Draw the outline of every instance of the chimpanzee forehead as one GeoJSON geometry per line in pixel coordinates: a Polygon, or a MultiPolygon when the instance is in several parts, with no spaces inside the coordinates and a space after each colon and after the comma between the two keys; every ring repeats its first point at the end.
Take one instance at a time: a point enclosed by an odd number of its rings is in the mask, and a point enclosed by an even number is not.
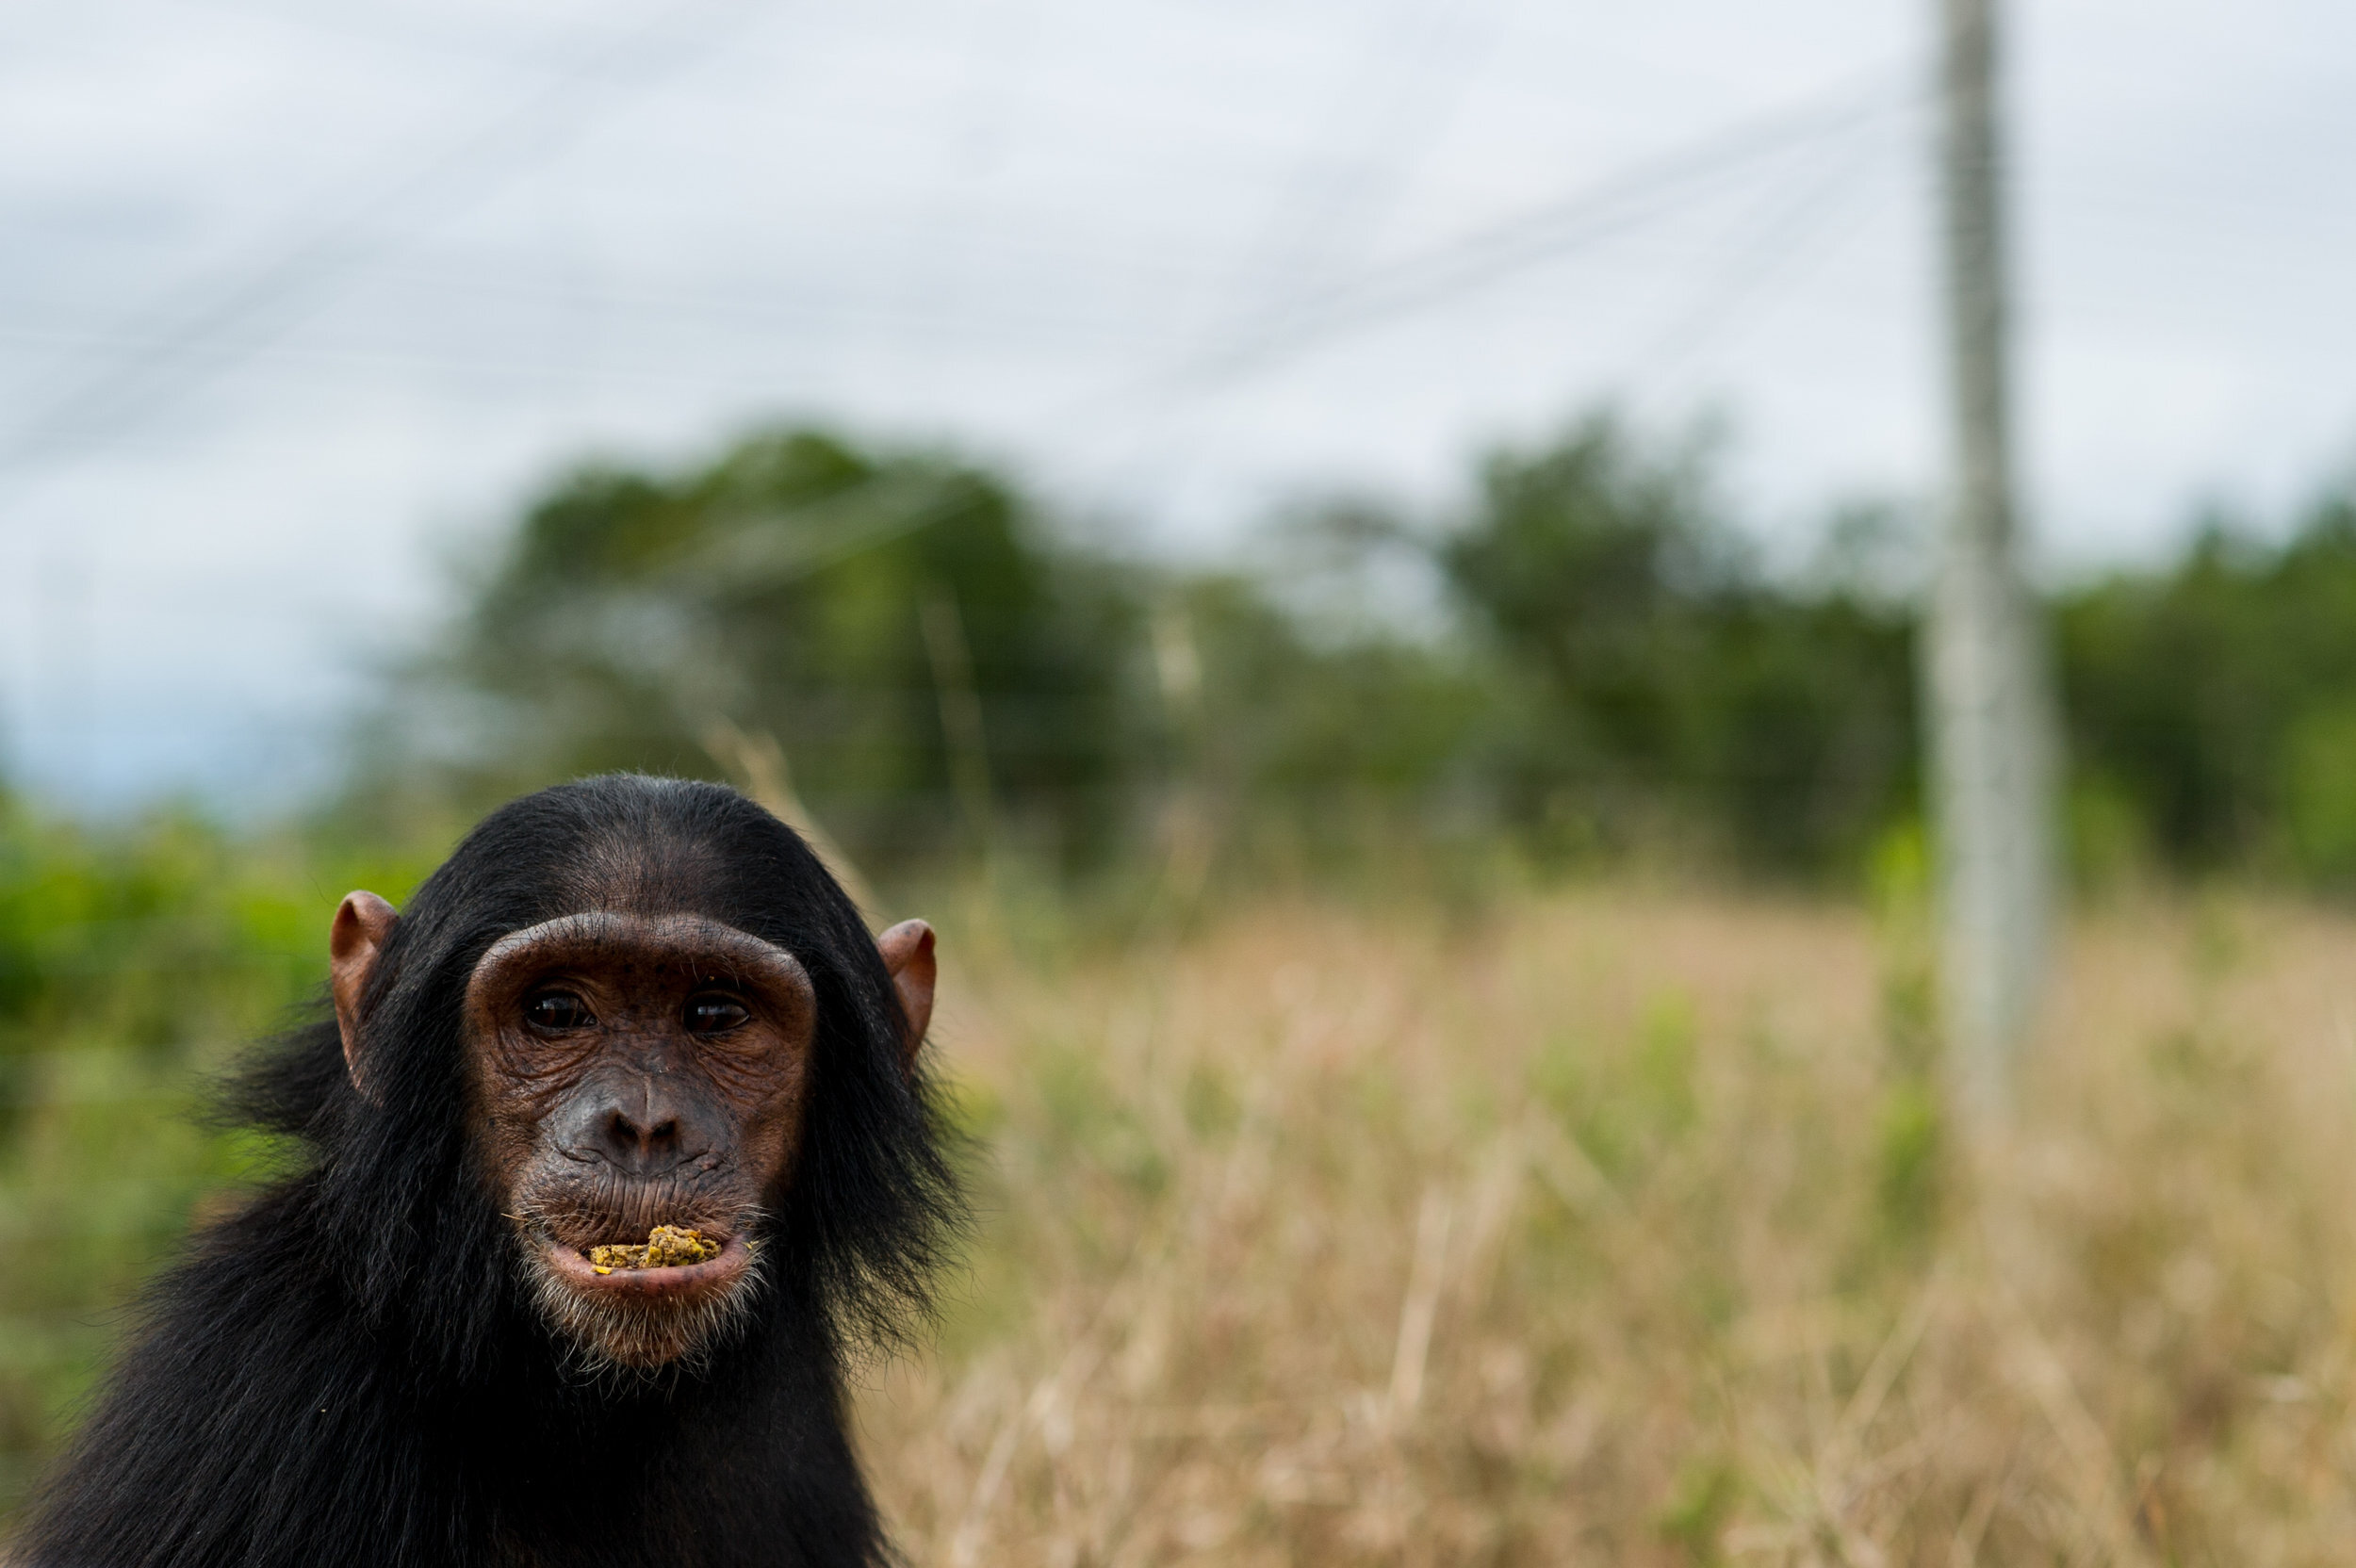
{"type": "Polygon", "coordinates": [[[655,918],[670,915],[698,915],[727,922],[743,895],[725,858],[712,845],[675,834],[644,837],[605,834],[588,840],[556,871],[554,891],[565,913],[606,911],[655,918]]]}

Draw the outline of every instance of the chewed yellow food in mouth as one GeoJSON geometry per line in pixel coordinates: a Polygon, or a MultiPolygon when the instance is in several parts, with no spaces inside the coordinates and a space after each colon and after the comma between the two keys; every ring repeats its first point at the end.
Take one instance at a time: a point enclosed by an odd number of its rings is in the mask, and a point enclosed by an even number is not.
{"type": "Polygon", "coordinates": [[[723,1250],[722,1243],[690,1228],[661,1224],[653,1229],[645,1244],[599,1245],[588,1250],[588,1259],[598,1274],[609,1274],[617,1269],[630,1270],[699,1264],[718,1256],[723,1250]]]}

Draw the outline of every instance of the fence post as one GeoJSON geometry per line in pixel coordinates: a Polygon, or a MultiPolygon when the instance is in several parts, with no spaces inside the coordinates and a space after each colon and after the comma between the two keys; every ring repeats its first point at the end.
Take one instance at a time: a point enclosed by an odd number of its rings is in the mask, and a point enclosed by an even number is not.
{"type": "Polygon", "coordinates": [[[2052,889],[2053,744],[2037,610],[2021,570],[2011,472],[2003,169],[1997,109],[1996,0],[1941,0],[1941,178],[1954,466],[1925,621],[1923,651],[1930,740],[1930,802],[1939,866],[1941,1000],[1953,1073],[1972,1113],[1988,1119],[2009,1116],[2019,1045],[2034,1016],[2046,965],[2052,889]]]}

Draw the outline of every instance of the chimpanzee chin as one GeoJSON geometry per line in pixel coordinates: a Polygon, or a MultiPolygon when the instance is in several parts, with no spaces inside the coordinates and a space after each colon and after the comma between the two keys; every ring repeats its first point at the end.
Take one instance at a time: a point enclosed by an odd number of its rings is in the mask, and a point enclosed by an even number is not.
{"type": "Polygon", "coordinates": [[[294,1141],[292,1172],[193,1238],[142,1298],[131,1342],[78,1437],[37,1496],[9,1560],[39,1567],[390,1565],[872,1564],[892,1555],[845,1432],[845,1357],[923,1321],[930,1281],[963,1216],[923,1050],[936,976],[932,931],[914,921],[871,938],[853,902],[793,829],[724,786],[610,775],[548,790],[504,806],[480,825],[400,911],[366,891],[345,898],[330,932],[332,1013],[266,1046],[226,1086],[230,1115],[294,1141]],[[678,1251],[617,1252],[661,1225],[690,1233],[678,1251]]]}

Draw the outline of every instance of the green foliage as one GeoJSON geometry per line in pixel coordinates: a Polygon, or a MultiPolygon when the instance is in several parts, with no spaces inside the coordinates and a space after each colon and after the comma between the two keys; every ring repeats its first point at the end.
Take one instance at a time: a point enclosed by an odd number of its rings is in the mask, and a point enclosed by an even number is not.
{"type": "MultiPolygon", "coordinates": [[[[809,429],[765,433],[678,473],[584,469],[532,506],[435,656],[412,666],[376,727],[360,803],[442,802],[440,822],[551,779],[613,766],[745,776],[730,736],[776,743],[809,814],[879,874],[1012,852],[1054,879],[1121,865],[1155,867],[1181,911],[1212,876],[1405,874],[1438,886],[1503,846],[1540,867],[1644,853],[1789,877],[1855,876],[1879,834],[1912,809],[1920,766],[1911,614],[1874,549],[1892,536],[1875,514],[1836,518],[1820,569],[1796,577],[1764,571],[1717,498],[1705,447],[1655,445],[1601,414],[1548,441],[1487,456],[1467,507],[1415,522],[1337,506],[1320,518],[1347,573],[1403,564],[1438,591],[1448,614],[1405,629],[1378,611],[1338,629],[1311,611],[1296,572],[1180,569],[1082,547],[1001,475],[934,451],[869,449],[809,429]]],[[[2113,883],[2148,860],[2193,872],[2241,863],[2356,885],[2356,502],[2324,502],[2280,546],[2214,526],[2178,564],[2119,574],[2057,597],[2055,645],[2073,772],[2068,816],[2084,884],[2113,883]]]]}
{"type": "Polygon", "coordinates": [[[497,569],[477,587],[442,653],[409,669],[376,724],[353,804],[383,813],[422,796],[475,808],[552,779],[615,767],[709,775],[730,772],[729,735],[774,741],[802,805],[869,869],[891,873],[993,844],[1071,871],[1153,840],[1180,800],[1223,841],[1248,842],[1272,825],[1305,841],[1350,837],[1354,812],[1427,791],[1457,746],[1471,696],[1432,650],[1377,636],[1319,647],[1248,578],[1115,562],[1060,537],[1006,480],[936,453],[862,449],[822,432],[789,431],[745,440],[708,466],[667,476],[602,469],[579,472],[527,512],[497,569]]]}
{"type": "Polygon", "coordinates": [[[1903,1080],[1890,1089],[1880,1108],[1876,1131],[1875,1209],[1884,1239],[1901,1252],[1913,1256],[1929,1248],[1939,1217],[1945,1144],[1944,1119],[1935,1083],[1927,1078],[1903,1080]]]}
{"type": "Polygon", "coordinates": [[[1913,693],[1906,616],[1840,586],[1778,586],[1759,574],[1713,509],[1699,452],[1646,453],[1618,422],[1597,416],[1537,452],[1495,454],[1485,466],[1479,507],[1434,552],[1448,583],[1493,642],[1503,679],[1524,705],[1500,748],[1513,816],[1532,826],[1576,823],[1608,845],[1651,831],[1707,839],[1740,861],[1791,872],[1849,862],[1905,803],[1913,780],[1913,693]]]}
{"type": "Polygon", "coordinates": [[[774,737],[790,759],[800,794],[866,858],[900,860],[956,848],[960,818],[949,804],[959,747],[978,744],[980,779],[1016,822],[1062,853],[1103,834],[1112,771],[1129,727],[1128,665],[1097,657],[1136,605],[1084,564],[1050,551],[1033,514],[1006,484],[975,468],[926,453],[867,454],[824,433],[802,431],[748,439],[705,467],[669,478],[599,468],[577,473],[527,513],[499,569],[479,588],[444,655],[413,670],[379,735],[384,755],[426,753],[448,786],[475,806],[555,778],[619,767],[710,775],[715,725],[774,737]]]}
{"type": "Polygon", "coordinates": [[[1530,1089],[1537,1102],[1555,1115],[1565,1132],[1607,1177],[1616,1182],[1639,1178],[1693,1129],[1698,1111],[1693,1076],[1698,1032],[1690,1004],[1675,994],[1655,998],[1645,1010],[1640,1030],[1630,1044],[1616,1049],[1562,1035],[1549,1037],[1530,1062],[1530,1089]]]}
{"type": "Polygon", "coordinates": [[[2356,501],[2338,494],[2315,505],[2284,543],[2269,546],[2218,523],[2207,528],[2183,561],[2156,571],[2123,572],[2063,598],[2057,609],[2060,660],[2073,761],[2137,812],[2154,851],[2168,864],[2193,871],[2261,863],[2323,881],[2348,881],[2355,872],[2356,724],[2348,717],[2356,685],[2356,501]]]}
{"type": "Polygon", "coordinates": [[[1160,759],[1141,759],[1134,776],[1145,791],[1192,802],[1205,812],[1215,832],[1265,865],[1284,852],[1327,871],[1383,854],[1385,841],[1402,830],[1430,825],[1493,700],[1479,675],[1448,650],[1396,638],[1369,637],[1321,643],[1251,580],[1235,574],[1167,574],[1160,582],[1153,621],[1154,661],[1163,706],[1174,717],[1168,750],[1160,759]]]}
{"type": "Polygon", "coordinates": [[[1742,1495],[1742,1477],[1735,1467],[1717,1456],[1698,1456],[1688,1461],[1678,1471],[1672,1492],[1657,1517],[1657,1527],[1663,1540],[1679,1548],[1686,1561],[1696,1564],[1715,1563],[1722,1560],[1720,1539],[1731,1512],[1742,1495]]]}
{"type": "Polygon", "coordinates": [[[2286,739],[2284,824],[2296,863],[2317,878],[2344,885],[2356,881],[2356,701],[2342,699],[2315,708],[2292,722],[2286,739]]]}
{"type": "Polygon", "coordinates": [[[1399,545],[1449,589],[1479,636],[1399,631],[1375,616],[1341,633],[1295,610],[1289,581],[1122,561],[1074,545],[1002,478],[937,453],[862,449],[821,432],[789,431],[748,439],[707,466],[667,475],[600,469],[579,472],[531,509],[436,656],[411,667],[377,725],[357,803],[387,807],[423,795],[472,809],[549,779],[616,766],[711,775],[733,770],[729,736],[767,737],[781,749],[802,805],[864,865],[886,874],[995,844],[1070,872],[1133,853],[1269,872],[1407,866],[1425,845],[1490,841],[1502,824],[1542,857],[1672,841],[1771,869],[1811,871],[1850,860],[1903,799],[1913,763],[1903,618],[1845,590],[1789,591],[1760,577],[1711,509],[1699,453],[1649,454],[1619,426],[1596,418],[1543,449],[1492,456],[1473,512],[1444,528],[1379,530],[1357,540],[1360,560],[1399,545]]]}
{"type": "Polygon", "coordinates": [[[420,868],[382,858],[361,863],[317,843],[235,841],[194,817],[171,812],[105,832],[41,816],[0,794],[0,1247],[13,1262],[0,1273],[0,1514],[22,1494],[37,1457],[65,1426],[119,1319],[113,1314],[204,1204],[270,1161],[275,1151],[202,1125],[202,1081],[244,1042],[286,1021],[320,982],[326,924],[342,891],[363,882],[402,897],[420,868]]]}
{"type": "Polygon", "coordinates": [[[1872,1174],[1877,1243],[1891,1257],[1910,1263],[1921,1259],[1936,1241],[1948,1186],[1949,1137],[1939,1066],[1934,960],[1930,923],[1931,874],[1927,843],[1918,823],[1907,822],[1885,833],[1872,858],[1872,883],[1878,949],[1883,1083],[1875,1117],[1872,1174]]]}

